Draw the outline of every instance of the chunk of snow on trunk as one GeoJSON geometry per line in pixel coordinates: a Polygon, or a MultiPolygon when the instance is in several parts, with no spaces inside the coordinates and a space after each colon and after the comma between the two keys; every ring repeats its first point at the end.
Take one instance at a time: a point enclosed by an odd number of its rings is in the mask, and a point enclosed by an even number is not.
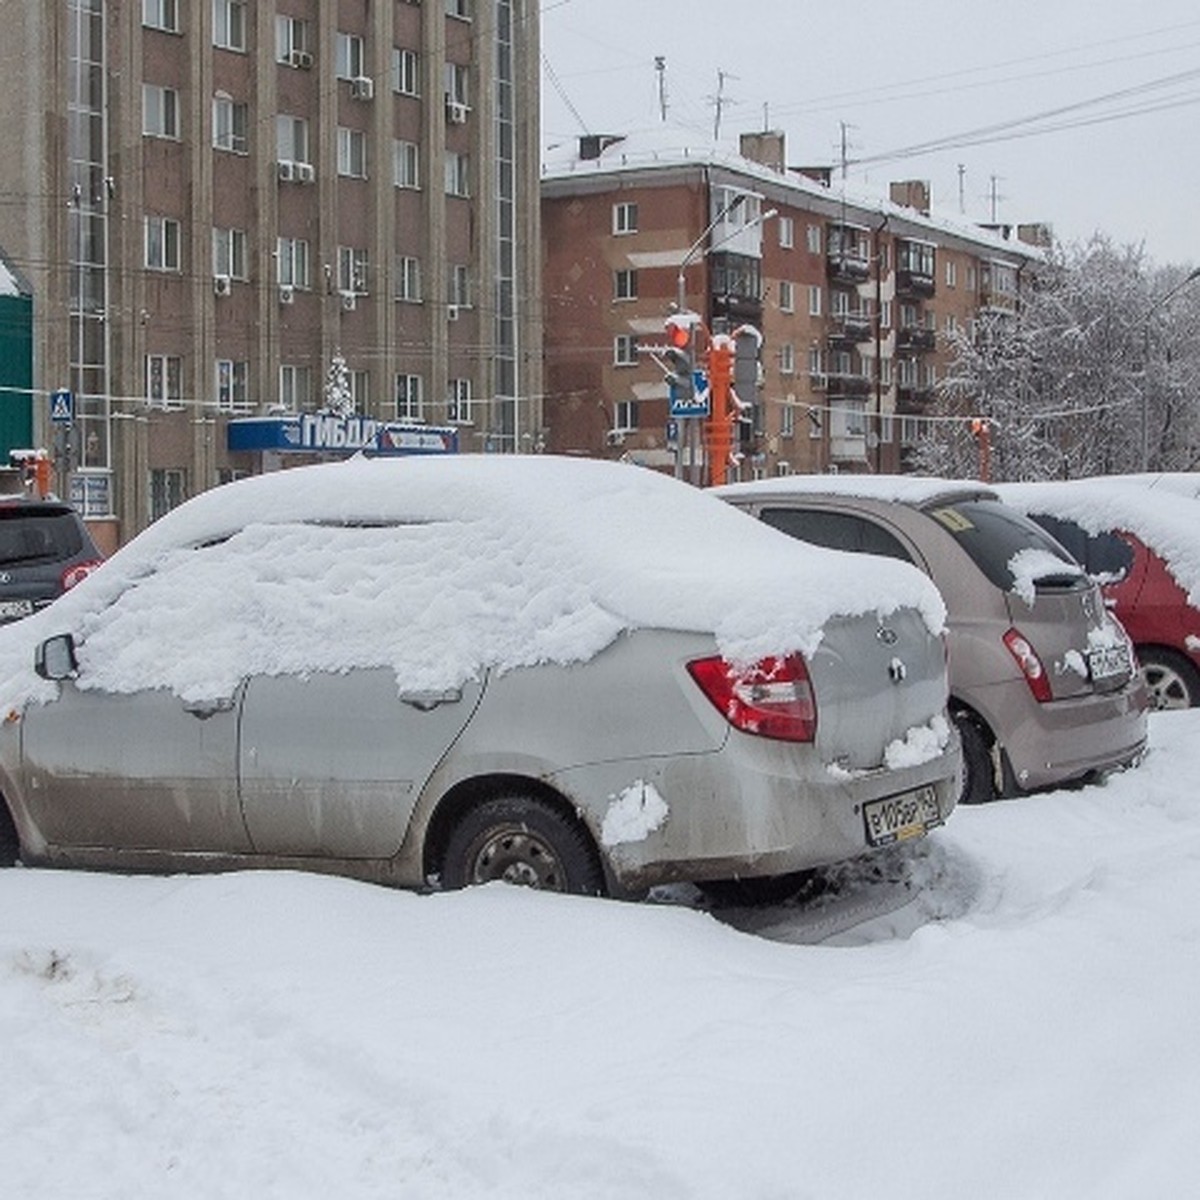
{"type": "Polygon", "coordinates": [[[666,801],[653,785],[642,780],[637,780],[613,799],[602,822],[601,839],[604,846],[609,847],[621,844],[641,841],[660,828],[666,821],[669,811],[666,801]]]}
{"type": "Polygon", "coordinates": [[[938,713],[926,724],[910,728],[902,739],[893,740],[884,749],[884,763],[889,770],[897,770],[919,766],[940,756],[944,751],[950,739],[950,726],[946,718],[938,713]]]}
{"type": "Polygon", "coordinates": [[[1084,574],[1080,568],[1045,550],[1034,548],[1027,548],[1020,551],[1011,558],[1007,565],[1014,582],[1011,590],[1032,609],[1036,599],[1036,585],[1039,580],[1050,577],[1059,577],[1084,574]]]}

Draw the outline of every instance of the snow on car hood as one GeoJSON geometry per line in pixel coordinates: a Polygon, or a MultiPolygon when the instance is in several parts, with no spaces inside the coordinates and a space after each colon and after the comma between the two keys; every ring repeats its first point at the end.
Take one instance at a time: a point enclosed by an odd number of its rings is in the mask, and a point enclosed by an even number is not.
{"type": "Polygon", "coordinates": [[[992,485],[1004,501],[1027,515],[1042,514],[1073,521],[1091,535],[1119,529],[1133,534],[1163,559],[1170,574],[1187,594],[1189,603],[1200,608],[1200,505],[1174,492],[1157,491],[1140,484],[1115,477],[1098,477],[1078,480],[992,485]]]}
{"type": "Polygon", "coordinates": [[[715,494],[733,499],[771,496],[808,495],[845,496],[906,504],[919,507],[950,494],[992,494],[992,487],[982,483],[924,476],[851,474],[847,475],[823,475],[793,475],[726,485],[712,489],[715,494]]]}
{"type": "Polygon", "coordinates": [[[35,644],[54,633],[70,631],[80,645],[81,685],[122,692],[164,687],[189,700],[228,696],[244,676],[390,666],[410,689],[453,687],[487,670],[588,660],[625,631],[651,627],[711,632],[724,656],[736,661],[815,648],[830,617],[916,607],[935,634],[943,630],[944,606],[932,583],[909,565],[804,546],[687,484],[625,464],[549,457],[356,459],[259,475],[207,491],[159,520],[48,609],[0,631],[0,710],[58,693],[32,671],[35,644]]]}

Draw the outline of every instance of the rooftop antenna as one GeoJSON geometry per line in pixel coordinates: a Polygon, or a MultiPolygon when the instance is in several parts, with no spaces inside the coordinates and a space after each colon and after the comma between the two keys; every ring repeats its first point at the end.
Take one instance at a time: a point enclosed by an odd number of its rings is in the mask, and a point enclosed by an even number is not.
{"type": "Polygon", "coordinates": [[[660,120],[664,122],[667,120],[667,111],[668,107],[667,100],[666,77],[666,58],[662,55],[656,55],[654,61],[655,69],[657,76],[657,85],[660,114],[660,120]]]}
{"type": "Polygon", "coordinates": [[[739,78],[722,70],[718,70],[718,88],[716,97],[712,100],[714,107],[714,141],[719,140],[721,122],[725,105],[733,102],[725,98],[724,89],[726,80],[739,78]]]}
{"type": "Polygon", "coordinates": [[[990,206],[990,222],[994,225],[998,223],[998,203],[1001,198],[997,187],[1000,177],[994,174],[990,176],[989,200],[990,206]]]}
{"type": "Polygon", "coordinates": [[[964,163],[957,164],[958,184],[958,195],[959,211],[960,215],[965,215],[965,193],[964,186],[966,169],[964,163]]]}

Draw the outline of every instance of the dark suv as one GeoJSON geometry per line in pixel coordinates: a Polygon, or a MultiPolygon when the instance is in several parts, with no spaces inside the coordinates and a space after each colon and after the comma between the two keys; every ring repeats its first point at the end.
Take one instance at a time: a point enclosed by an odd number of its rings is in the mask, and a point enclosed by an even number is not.
{"type": "Polygon", "coordinates": [[[19,496],[0,498],[0,623],[6,623],[22,618],[43,607],[72,587],[100,564],[102,557],[78,513],[67,503],[51,500],[36,500],[19,496]]]}

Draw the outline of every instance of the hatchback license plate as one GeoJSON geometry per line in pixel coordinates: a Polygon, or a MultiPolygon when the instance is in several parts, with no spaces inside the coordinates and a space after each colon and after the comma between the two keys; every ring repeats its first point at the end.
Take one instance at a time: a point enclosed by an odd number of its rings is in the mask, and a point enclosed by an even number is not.
{"type": "Polygon", "coordinates": [[[28,600],[17,600],[15,601],[0,601],[0,620],[11,620],[20,618],[30,615],[33,611],[33,603],[28,600]]]}
{"type": "Polygon", "coordinates": [[[881,846],[921,836],[930,829],[941,824],[942,820],[935,791],[932,787],[924,787],[914,792],[868,802],[863,808],[867,839],[871,846],[881,846]]]}
{"type": "Polygon", "coordinates": [[[1089,668],[1093,680],[1103,680],[1130,673],[1129,657],[1125,647],[1117,645],[1096,648],[1089,652],[1088,657],[1089,668]]]}

